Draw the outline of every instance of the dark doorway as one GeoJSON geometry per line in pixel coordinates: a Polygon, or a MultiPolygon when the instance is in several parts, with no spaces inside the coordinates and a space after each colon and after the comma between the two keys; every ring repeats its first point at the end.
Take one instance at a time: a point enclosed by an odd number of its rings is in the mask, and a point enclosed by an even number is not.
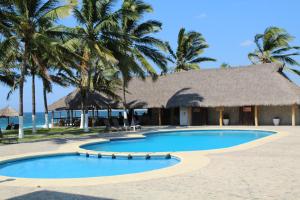
{"type": "Polygon", "coordinates": [[[245,106],[240,108],[240,121],[241,125],[254,125],[254,107],[252,106],[245,106]]]}
{"type": "Polygon", "coordinates": [[[171,108],[169,109],[162,109],[161,111],[162,121],[162,125],[171,125],[175,126],[179,125],[179,108],[171,108]]]}
{"type": "Polygon", "coordinates": [[[192,110],[192,125],[195,126],[207,125],[208,123],[208,110],[207,108],[193,107],[192,110]]]}

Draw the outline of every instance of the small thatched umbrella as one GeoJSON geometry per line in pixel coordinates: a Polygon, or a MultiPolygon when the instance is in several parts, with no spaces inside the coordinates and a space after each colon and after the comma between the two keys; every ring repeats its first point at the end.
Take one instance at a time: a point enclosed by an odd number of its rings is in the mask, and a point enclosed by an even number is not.
{"type": "Polygon", "coordinates": [[[18,112],[12,108],[8,106],[0,110],[0,118],[7,118],[8,122],[9,125],[9,118],[12,117],[16,117],[18,116],[18,112]]]}

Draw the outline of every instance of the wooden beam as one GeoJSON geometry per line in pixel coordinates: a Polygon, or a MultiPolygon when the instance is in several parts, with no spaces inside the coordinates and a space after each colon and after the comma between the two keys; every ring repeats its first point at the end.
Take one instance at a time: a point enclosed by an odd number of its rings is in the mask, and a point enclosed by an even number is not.
{"type": "Polygon", "coordinates": [[[292,105],[292,126],[296,126],[296,110],[297,106],[296,105],[292,105]]]}
{"type": "Polygon", "coordinates": [[[158,108],[158,121],[160,127],[162,123],[161,118],[161,108],[158,108]]]}
{"type": "Polygon", "coordinates": [[[222,127],[223,125],[223,109],[220,109],[219,112],[219,126],[222,127]]]}
{"type": "Polygon", "coordinates": [[[255,106],[254,109],[254,114],[255,116],[254,115],[255,126],[258,126],[258,106],[255,106]]]}

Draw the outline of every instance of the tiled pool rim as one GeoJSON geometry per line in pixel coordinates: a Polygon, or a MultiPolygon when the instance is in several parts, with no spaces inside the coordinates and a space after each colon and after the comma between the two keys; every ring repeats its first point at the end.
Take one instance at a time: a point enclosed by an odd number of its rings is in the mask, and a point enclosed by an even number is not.
{"type": "MultiPolygon", "coordinates": [[[[287,136],[288,132],[277,131],[270,128],[241,127],[237,128],[231,127],[223,127],[219,130],[257,130],[275,132],[277,133],[267,137],[261,138],[247,143],[232,147],[221,149],[199,151],[187,152],[178,152],[172,153],[172,156],[179,158],[181,162],[176,165],[169,167],[152,171],[133,174],[122,175],[103,177],[84,178],[66,179],[41,179],[19,178],[15,178],[3,176],[0,176],[1,185],[10,186],[32,187],[53,186],[53,187],[60,186],[64,187],[83,186],[119,183],[147,180],[152,179],[172,176],[188,172],[199,169],[205,166],[209,163],[208,155],[211,154],[222,153],[246,150],[252,148],[268,143],[281,138],[287,136]]],[[[89,140],[62,145],[58,150],[40,153],[33,153],[21,155],[2,157],[0,158],[0,162],[9,160],[13,160],[28,157],[43,156],[57,154],[62,154],[77,153],[75,152],[96,154],[102,152],[97,152],[81,149],[80,146],[90,143],[106,142],[110,139],[93,139],[89,140]]],[[[211,127],[195,127],[191,128],[165,129],[158,129],[157,131],[188,130],[213,130],[218,129],[211,127]]],[[[119,139],[124,138],[141,138],[148,133],[152,133],[154,131],[148,131],[141,134],[130,134],[125,137],[118,137],[119,139]]],[[[103,154],[113,154],[127,156],[129,153],[103,152],[103,154]]],[[[162,155],[167,153],[152,153],[149,155],[162,155]]],[[[145,153],[130,153],[133,155],[145,155],[145,153]]]]}

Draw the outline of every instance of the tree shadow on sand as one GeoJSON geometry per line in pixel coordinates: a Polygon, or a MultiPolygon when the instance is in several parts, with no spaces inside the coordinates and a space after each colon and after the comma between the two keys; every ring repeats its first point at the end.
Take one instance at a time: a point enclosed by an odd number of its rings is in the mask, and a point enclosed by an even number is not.
{"type": "Polygon", "coordinates": [[[112,200],[114,199],[110,199],[101,197],[95,197],[83,195],[74,194],[58,192],[54,191],[49,191],[45,190],[43,191],[39,191],[30,193],[15,197],[11,198],[8,199],[13,200],[112,200]]]}

